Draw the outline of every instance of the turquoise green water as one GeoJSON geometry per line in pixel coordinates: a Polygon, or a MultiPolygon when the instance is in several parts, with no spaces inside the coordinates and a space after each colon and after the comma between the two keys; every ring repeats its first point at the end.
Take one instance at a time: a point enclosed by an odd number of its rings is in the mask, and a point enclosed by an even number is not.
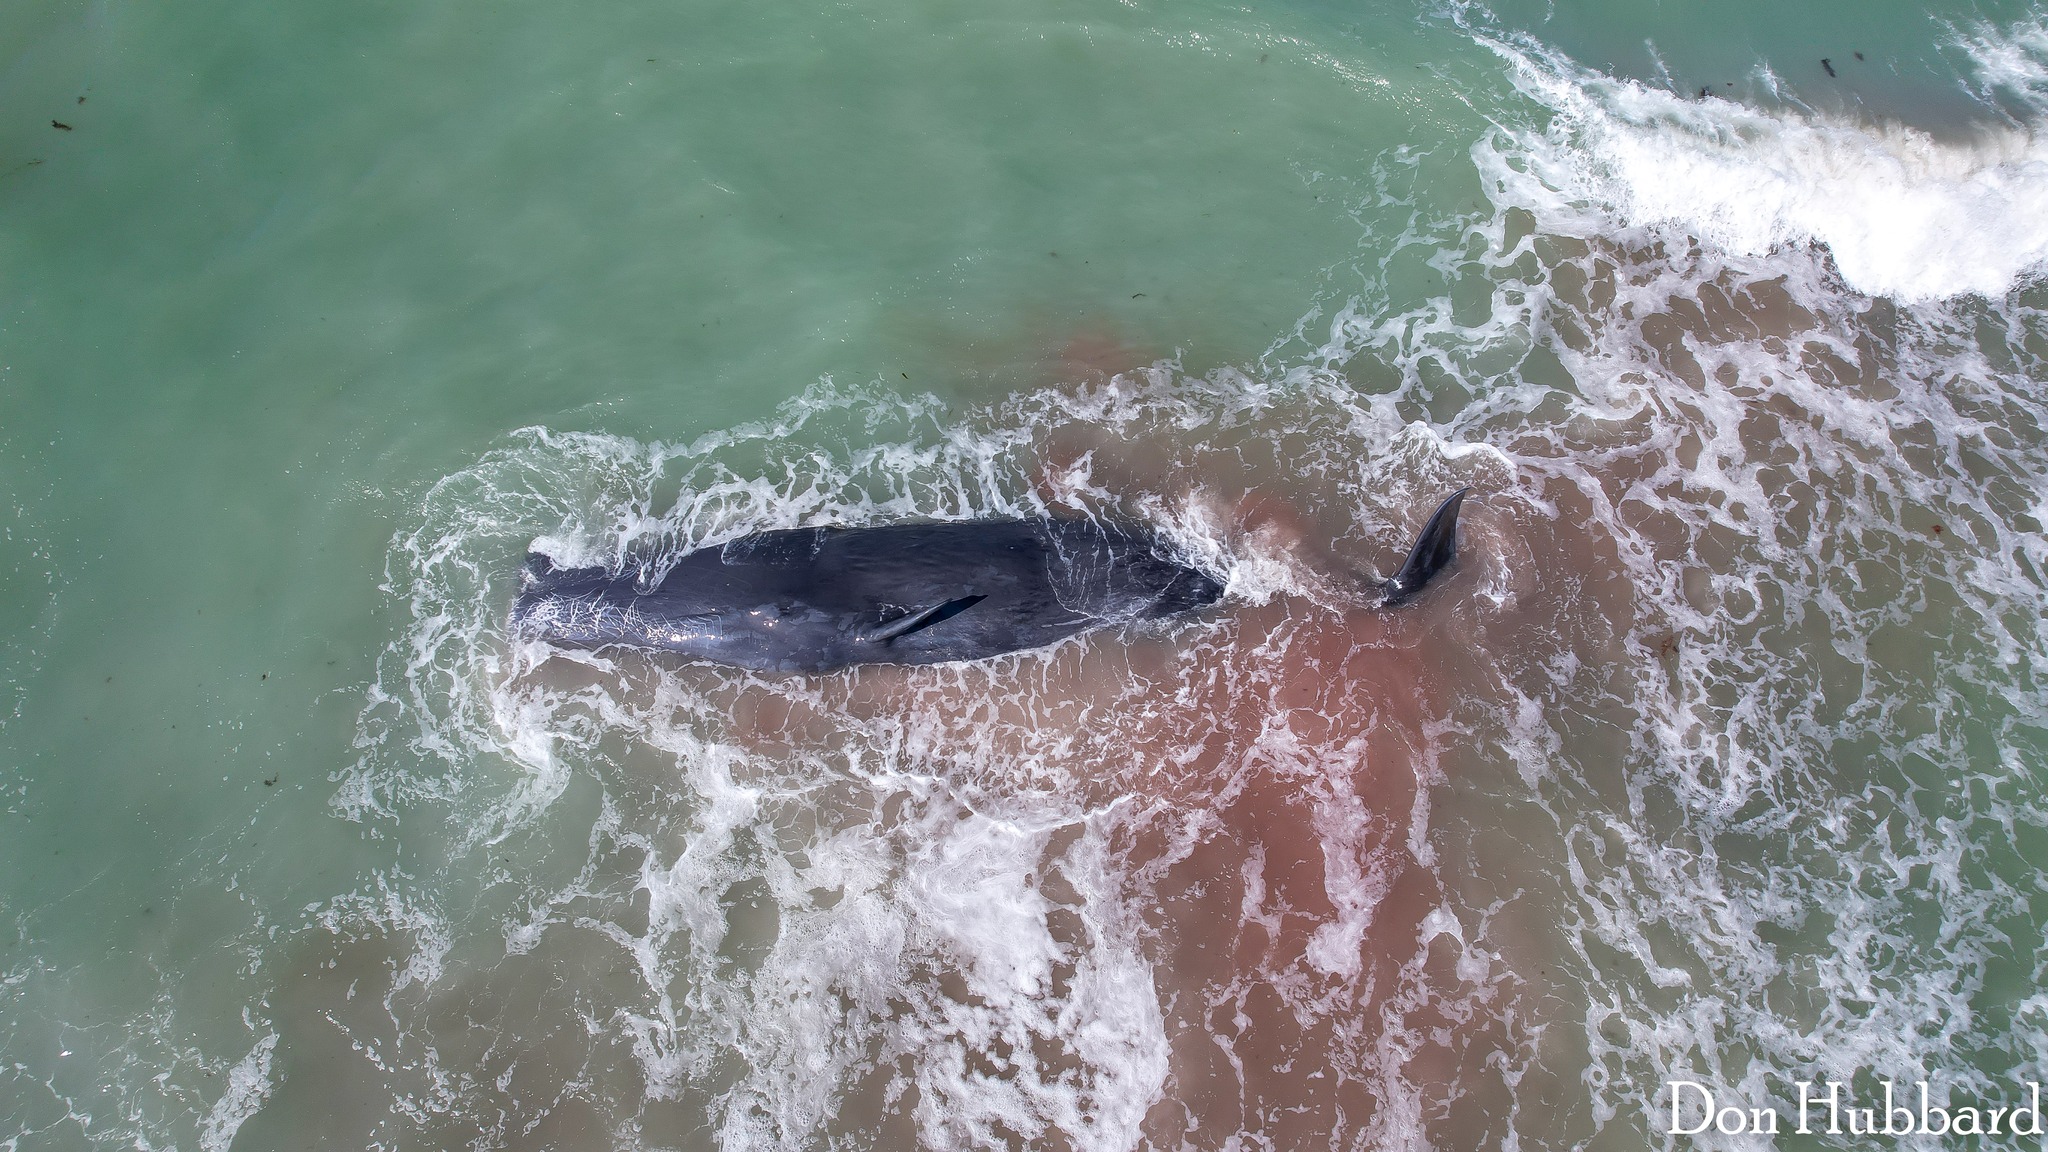
{"type": "MultiPolygon", "coordinates": [[[[2038,8],[1989,4],[1874,16],[1859,6],[1393,8],[1120,4],[405,8],[22,5],[0,19],[0,1147],[1511,1147],[1764,1146],[1665,1133],[1671,1078],[1786,1109],[1795,1079],[1933,1081],[1953,1099],[2011,1103],[2048,1073],[2042,983],[2048,442],[2042,431],[2048,43],[2038,8]],[[1174,776],[1169,673],[1118,680],[1090,722],[1060,710],[1078,691],[1028,662],[915,685],[917,710],[879,705],[764,747],[700,670],[629,664],[572,672],[503,634],[514,564],[533,542],[613,561],[788,523],[1018,512],[1068,443],[1088,444],[1126,511],[1170,523],[1233,584],[1224,610],[1170,650],[1252,711],[1214,721],[1224,735],[1265,732],[1174,776]],[[1355,756],[1275,688],[1312,650],[1333,594],[1209,508],[1255,490],[1293,508],[1346,564],[1384,567],[1429,496],[1470,481],[1488,496],[1438,625],[1414,680],[1418,720],[1355,756]],[[1195,955],[1219,923],[1243,946],[1225,972],[1195,955]],[[961,701],[1015,697],[1041,712],[976,721],[961,701]],[[1284,780],[1271,829],[1230,806],[1284,780]]],[[[1399,686],[1370,680],[1307,711],[1356,718],[1399,686]]]]}

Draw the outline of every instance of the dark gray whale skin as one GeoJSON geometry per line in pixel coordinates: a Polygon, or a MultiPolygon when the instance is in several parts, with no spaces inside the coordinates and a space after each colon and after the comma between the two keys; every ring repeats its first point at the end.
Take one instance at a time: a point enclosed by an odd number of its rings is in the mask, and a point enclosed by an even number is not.
{"type": "MultiPolygon", "coordinates": [[[[1224,588],[1214,577],[1177,559],[1155,533],[1138,524],[1047,518],[781,530],[759,533],[683,555],[653,587],[605,568],[557,568],[542,554],[528,554],[512,613],[514,635],[577,648],[623,647],[658,650],[759,671],[816,674],[864,663],[925,664],[976,660],[1045,646],[1095,628],[1180,615],[1218,602],[1224,588]]],[[[1453,558],[1460,491],[1438,509],[1399,575],[1382,586],[1386,605],[1409,598],[1453,558]]]]}
{"type": "Polygon", "coordinates": [[[1176,615],[1217,602],[1223,587],[1214,578],[1170,558],[1160,541],[1144,528],[1077,519],[1047,518],[770,531],[685,554],[652,589],[602,568],[555,569],[544,556],[529,555],[512,616],[516,632],[575,647],[621,646],[671,651],[724,664],[765,671],[820,673],[859,663],[926,664],[977,659],[1043,646],[1096,627],[1176,615]]]}

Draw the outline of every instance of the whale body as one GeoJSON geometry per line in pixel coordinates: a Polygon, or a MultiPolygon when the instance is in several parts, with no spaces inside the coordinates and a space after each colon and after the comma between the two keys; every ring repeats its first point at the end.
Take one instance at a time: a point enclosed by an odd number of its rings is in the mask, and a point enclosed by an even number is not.
{"type": "MultiPolygon", "coordinates": [[[[514,634],[578,648],[624,647],[663,651],[753,670],[815,674],[863,663],[926,664],[975,660],[1045,646],[1088,630],[1187,613],[1219,601],[1224,587],[1215,577],[1179,559],[1156,533],[1142,525],[1080,518],[1042,517],[768,531],[684,554],[653,584],[604,568],[558,568],[545,555],[528,554],[512,613],[514,634]]],[[[1460,490],[1436,511],[1400,573],[1384,585],[1382,603],[1390,606],[1415,594],[1454,557],[1460,490]]]]}

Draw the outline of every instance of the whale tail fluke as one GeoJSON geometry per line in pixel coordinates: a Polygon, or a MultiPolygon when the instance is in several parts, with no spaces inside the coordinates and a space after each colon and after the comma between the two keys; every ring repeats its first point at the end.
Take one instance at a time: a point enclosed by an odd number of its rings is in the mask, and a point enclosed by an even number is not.
{"type": "Polygon", "coordinates": [[[1436,575],[1454,561],[1456,549],[1458,518],[1462,503],[1471,488],[1466,487],[1456,491],[1441,503],[1425,524],[1405,563],[1396,575],[1382,585],[1381,607],[1395,606],[1415,596],[1436,575]]]}

